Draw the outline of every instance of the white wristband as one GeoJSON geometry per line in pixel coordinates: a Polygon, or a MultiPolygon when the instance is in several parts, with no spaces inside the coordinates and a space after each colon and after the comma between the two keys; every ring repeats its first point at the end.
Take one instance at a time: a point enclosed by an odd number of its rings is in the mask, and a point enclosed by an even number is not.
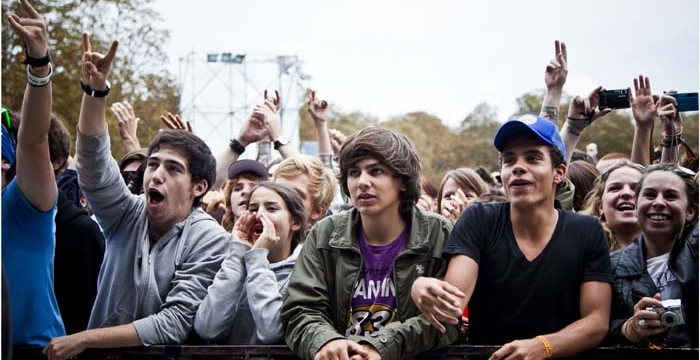
{"type": "Polygon", "coordinates": [[[31,65],[27,65],[27,81],[29,85],[36,87],[42,87],[50,83],[52,79],[53,75],[53,67],[51,63],[48,63],[49,70],[49,74],[45,77],[38,77],[32,74],[29,69],[31,65]]]}

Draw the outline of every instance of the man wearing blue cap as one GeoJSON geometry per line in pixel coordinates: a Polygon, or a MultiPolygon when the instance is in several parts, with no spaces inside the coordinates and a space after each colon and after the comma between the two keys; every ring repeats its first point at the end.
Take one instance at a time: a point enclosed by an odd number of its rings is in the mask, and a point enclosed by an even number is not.
{"type": "Polygon", "coordinates": [[[445,331],[445,326],[441,322],[456,326],[464,306],[469,303],[469,340],[475,344],[503,345],[490,359],[567,357],[594,347],[603,339],[608,329],[611,289],[610,263],[604,233],[597,219],[555,209],[554,204],[557,185],[564,181],[566,170],[566,150],[555,123],[529,114],[502,124],[493,143],[501,154],[501,174],[505,190],[509,198],[509,203],[477,204],[469,207],[458,220],[442,253],[450,259],[444,282],[433,278],[419,278],[413,283],[412,296],[419,308],[438,329],[445,331]]]}

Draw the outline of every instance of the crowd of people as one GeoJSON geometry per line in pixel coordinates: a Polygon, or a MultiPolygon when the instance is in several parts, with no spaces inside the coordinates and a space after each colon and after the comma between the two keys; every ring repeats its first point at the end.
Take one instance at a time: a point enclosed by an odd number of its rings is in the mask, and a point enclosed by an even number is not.
{"type": "Polygon", "coordinates": [[[588,144],[585,152],[575,149],[585,128],[613,110],[598,107],[600,86],[585,97],[572,98],[564,126],[557,127],[562,91],[568,72],[566,45],[555,41],[555,56],[545,69],[546,92],[540,114],[526,114],[504,122],[492,138],[501,163],[495,174],[479,166],[448,170],[437,188],[424,177],[414,144],[405,135],[379,127],[367,127],[347,136],[328,127],[328,103],[312,92],[307,104],[318,136],[318,157],[301,154],[283,134],[279,114],[279,93],[266,93],[223,152],[215,156],[187,121],[171,113],[161,116],[165,128],[142,149],[137,136],[138,118],[129,104],[118,100],[110,105],[127,152],[118,162],[113,158],[106,117],[110,72],[120,44],[114,40],[104,54],[92,49],[88,33],[82,36],[82,79],[75,79],[84,92],[76,134],[75,159],[69,156],[71,135],[52,113],[52,62],[45,19],[25,0],[21,0],[26,17],[10,14],[7,21],[23,41],[27,80],[21,112],[2,109],[2,214],[3,358],[9,358],[13,346],[40,346],[49,359],[66,359],[91,348],[186,344],[285,344],[303,359],[397,359],[453,344],[498,345],[491,359],[542,359],[571,356],[600,345],[698,348],[698,165],[680,157],[684,124],[674,96],[652,94],[649,78],[636,77],[630,105],[636,126],[631,154],[607,154],[598,160],[596,144],[588,144]],[[269,141],[282,158],[279,162],[239,159],[249,145],[269,141]],[[664,132],[658,161],[653,156],[652,128],[658,120],[664,132]]]}

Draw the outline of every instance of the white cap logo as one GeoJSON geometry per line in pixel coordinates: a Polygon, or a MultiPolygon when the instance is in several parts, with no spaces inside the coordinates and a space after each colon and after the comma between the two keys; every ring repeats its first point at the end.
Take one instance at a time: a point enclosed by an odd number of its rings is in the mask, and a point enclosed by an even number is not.
{"type": "Polygon", "coordinates": [[[536,123],[538,119],[537,118],[536,116],[527,114],[529,115],[524,115],[518,118],[517,120],[522,122],[526,124],[527,125],[532,125],[536,123]]]}

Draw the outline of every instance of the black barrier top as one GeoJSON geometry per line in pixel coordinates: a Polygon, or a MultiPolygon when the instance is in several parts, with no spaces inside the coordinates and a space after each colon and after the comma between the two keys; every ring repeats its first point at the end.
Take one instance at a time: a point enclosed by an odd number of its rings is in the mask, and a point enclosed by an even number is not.
{"type": "MultiPolygon", "coordinates": [[[[158,359],[177,360],[254,359],[275,359],[284,360],[289,359],[300,360],[285,346],[242,346],[232,345],[230,346],[156,346],[108,349],[88,349],[73,359],[147,360],[158,359]]],[[[683,349],[679,348],[656,350],[633,348],[607,348],[601,347],[580,354],[572,359],[590,360],[615,359],[655,360],[662,359],[678,360],[685,359],[698,360],[699,349],[683,349]]],[[[480,360],[489,358],[491,354],[500,348],[499,346],[485,346],[472,345],[468,346],[452,346],[434,350],[417,356],[418,360],[469,359],[480,360]]],[[[47,359],[38,347],[15,347],[13,351],[13,360],[47,359]]]]}

